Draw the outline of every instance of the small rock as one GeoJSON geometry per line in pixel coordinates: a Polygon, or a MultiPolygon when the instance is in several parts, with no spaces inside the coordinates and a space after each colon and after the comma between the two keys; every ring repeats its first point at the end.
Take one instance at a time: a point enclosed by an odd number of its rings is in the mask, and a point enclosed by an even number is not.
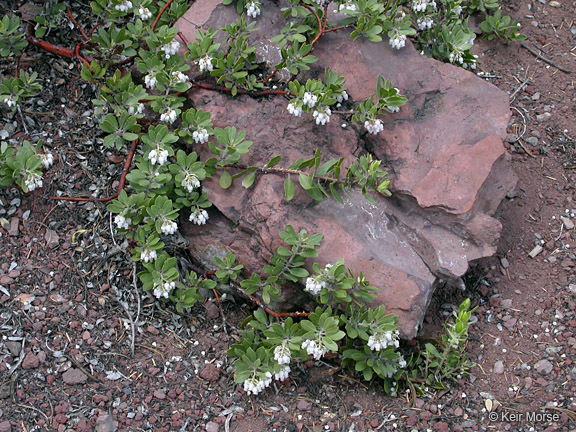
{"type": "Polygon", "coordinates": [[[310,402],[303,400],[299,400],[296,407],[300,411],[308,411],[310,410],[312,406],[310,402]]]}
{"type": "Polygon", "coordinates": [[[572,220],[566,217],[562,216],[561,215],[561,220],[564,225],[565,229],[570,230],[574,228],[574,224],[572,220]]]}
{"type": "Polygon", "coordinates": [[[460,407],[458,407],[454,409],[454,415],[457,417],[461,417],[463,414],[464,413],[462,408],[460,407]]]}
{"type": "Polygon", "coordinates": [[[502,374],[504,371],[504,365],[502,361],[496,361],[493,368],[493,372],[496,374],[502,374]]]}
{"type": "Polygon", "coordinates": [[[536,363],[535,368],[539,373],[544,374],[549,374],[553,369],[553,364],[549,361],[547,359],[543,359],[541,360],[540,360],[536,363]]]}
{"type": "Polygon", "coordinates": [[[220,317],[220,312],[219,308],[215,304],[210,302],[207,302],[203,304],[206,311],[206,317],[210,320],[214,320],[220,317]]]}
{"type": "Polygon", "coordinates": [[[206,432],[218,432],[219,430],[219,424],[215,422],[211,421],[205,425],[205,428],[206,432]]]}
{"type": "Polygon", "coordinates": [[[540,92],[537,92],[533,94],[531,98],[533,101],[537,101],[539,100],[541,96],[540,92]]]}
{"type": "Polygon", "coordinates": [[[536,116],[536,120],[540,123],[542,123],[546,122],[551,118],[552,114],[549,112],[545,112],[536,116]]]}
{"type": "Polygon", "coordinates": [[[549,6],[555,8],[559,8],[561,7],[561,3],[555,0],[553,0],[549,2],[549,6]]]}
{"type": "Polygon", "coordinates": [[[0,422],[0,432],[10,432],[12,431],[10,422],[8,421],[2,421],[4,422],[0,422]]]}
{"type": "Polygon", "coordinates": [[[538,138],[536,137],[529,137],[525,139],[526,143],[527,143],[533,146],[537,146],[538,142],[538,138]]]}
{"type": "Polygon", "coordinates": [[[6,341],[5,344],[6,347],[14,357],[18,357],[20,354],[21,348],[22,346],[20,342],[14,341],[6,341]]]}
{"type": "Polygon", "coordinates": [[[59,238],[58,234],[54,231],[50,229],[46,229],[46,234],[45,232],[44,238],[46,242],[46,246],[50,249],[52,249],[56,248],[59,244],[59,238]]]}
{"type": "Polygon", "coordinates": [[[162,400],[166,398],[166,394],[163,391],[159,390],[155,390],[153,393],[154,397],[160,400],[162,400]]]}
{"type": "Polygon", "coordinates": [[[512,299],[503,299],[501,302],[501,307],[505,309],[509,309],[512,305],[512,299]]]}
{"type": "Polygon", "coordinates": [[[11,236],[17,236],[19,233],[19,218],[15,217],[12,217],[10,221],[10,226],[8,230],[8,234],[11,236]]]}
{"type": "Polygon", "coordinates": [[[541,245],[537,245],[530,251],[528,255],[532,258],[534,258],[538,255],[543,251],[543,247],[541,245]]]}
{"type": "Polygon", "coordinates": [[[214,382],[218,380],[220,376],[220,370],[215,366],[211,363],[207,363],[203,370],[199,373],[200,378],[210,382],[214,382]]]}
{"type": "Polygon", "coordinates": [[[38,367],[40,362],[38,358],[34,353],[30,352],[29,352],[25,357],[22,363],[22,369],[26,370],[33,369],[34,369],[38,367]]]}
{"type": "Polygon", "coordinates": [[[75,368],[71,368],[62,374],[62,378],[64,382],[69,385],[84,384],[87,380],[87,376],[80,370],[75,368]]]}
{"type": "Polygon", "coordinates": [[[115,432],[118,428],[118,422],[114,420],[112,416],[108,414],[103,414],[96,419],[96,423],[94,431],[97,432],[115,432]]]}

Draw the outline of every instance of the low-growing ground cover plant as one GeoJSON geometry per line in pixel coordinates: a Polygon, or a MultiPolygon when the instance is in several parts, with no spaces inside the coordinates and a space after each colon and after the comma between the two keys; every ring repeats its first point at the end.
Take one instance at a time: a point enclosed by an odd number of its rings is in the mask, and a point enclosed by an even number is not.
{"type": "MultiPolygon", "coordinates": [[[[351,189],[358,188],[370,203],[375,195],[389,195],[389,180],[380,162],[367,152],[345,167],[343,159],[325,160],[319,150],[312,150],[309,158],[286,162],[288,167],[280,167],[284,155],[277,155],[264,166],[248,165],[252,143],[247,133],[232,126],[214,127],[210,113],[186,105],[185,93],[200,88],[237,95],[285,97],[287,116],[306,117],[320,126],[329,123],[342,103],[351,109],[353,121],[371,135],[383,132],[382,116],[400,110],[407,100],[393,84],[380,76],[373,94],[364,101],[352,101],[346,90],[346,78],[327,68],[319,79],[301,80],[301,73],[318,60],[313,54],[318,40],[326,33],[350,28],[351,43],[360,38],[402,49],[410,37],[423,54],[473,70],[477,58],[469,52],[476,36],[466,25],[471,13],[485,14],[481,28],[487,38],[522,40],[515,23],[502,16],[496,2],[438,0],[389,1],[365,0],[288,0],[284,6],[285,27],[271,39],[279,46],[282,60],[271,67],[256,62],[250,35],[257,30],[257,19],[265,19],[260,2],[239,0],[234,3],[240,17],[225,27],[200,29],[194,42],[184,41],[173,24],[187,9],[185,0],[172,0],[158,4],[149,0],[96,0],[91,3],[92,13],[104,20],[87,33],[74,21],[73,12],[62,4],[35,18],[35,25],[24,25],[18,17],[5,16],[0,23],[0,55],[17,59],[30,44],[80,62],[82,79],[99,90],[93,104],[102,134],[102,146],[127,155],[116,195],[87,198],[61,197],[55,199],[106,202],[116,230],[126,236],[142,288],[183,313],[204,298],[200,293],[227,284],[256,305],[254,315],[245,325],[239,342],[230,347],[229,355],[235,359],[235,381],[249,393],[258,394],[274,380],[287,379],[292,362],[321,359],[332,354],[367,381],[378,378],[391,395],[407,389],[415,395],[427,386],[438,386],[465,373],[471,367],[464,354],[471,317],[470,302],[464,302],[455,316],[455,322],[447,325],[441,341],[426,344],[420,353],[401,350],[396,317],[387,315],[383,306],[371,310],[368,306],[376,289],[360,274],[354,275],[342,260],[322,268],[312,262],[323,236],[288,226],[278,235],[285,243],[263,267],[263,274],[241,275],[242,265],[232,253],[218,261],[220,268],[208,273],[178,270],[177,259],[165,246],[167,239],[178,231],[182,217],[197,225],[207,224],[211,202],[201,183],[214,176],[225,189],[241,178],[242,187],[250,189],[257,175],[284,174],[284,199],[292,201],[297,183],[313,200],[335,199],[342,203],[351,189]],[[293,314],[278,313],[268,308],[286,284],[298,284],[315,300],[316,309],[293,314]],[[66,19],[67,14],[85,40],[72,49],[53,46],[40,39],[66,19]],[[279,70],[288,70],[291,80],[276,78],[279,70]],[[340,16],[337,22],[328,21],[330,7],[340,16]],[[201,159],[199,147],[206,146],[212,156],[201,159]],[[307,263],[312,265],[313,273],[304,268],[307,263]]],[[[20,146],[0,146],[0,186],[17,185],[26,193],[42,187],[42,167],[49,169],[54,156],[24,140],[20,146]]],[[[0,85],[0,99],[7,109],[21,112],[22,104],[41,89],[36,72],[19,70],[14,77],[6,77],[0,85]]]]}

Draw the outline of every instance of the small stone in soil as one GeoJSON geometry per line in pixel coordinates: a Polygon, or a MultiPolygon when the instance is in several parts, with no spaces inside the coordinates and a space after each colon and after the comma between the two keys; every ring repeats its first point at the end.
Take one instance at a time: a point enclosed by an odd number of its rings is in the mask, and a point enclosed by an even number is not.
{"type": "Polygon", "coordinates": [[[71,368],[64,372],[62,376],[64,383],[71,385],[80,384],[84,384],[87,380],[87,376],[80,370],[75,368],[71,368]]]}
{"type": "Polygon", "coordinates": [[[544,374],[548,374],[553,371],[553,366],[551,362],[546,359],[541,359],[543,360],[540,360],[536,363],[535,368],[539,373],[544,374]]]}
{"type": "Polygon", "coordinates": [[[502,374],[504,371],[504,365],[502,361],[496,361],[493,368],[493,372],[496,374],[502,374]]]}

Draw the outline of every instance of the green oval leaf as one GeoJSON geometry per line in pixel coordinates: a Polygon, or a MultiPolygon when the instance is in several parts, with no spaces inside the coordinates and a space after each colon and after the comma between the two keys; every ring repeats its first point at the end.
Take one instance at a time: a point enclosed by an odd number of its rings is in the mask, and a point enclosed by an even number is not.
{"type": "Polygon", "coordinates": [[[226,189],[230,187],[232,183],[232,178],[230,174],[226,171],[224,171],[221,175],[219,181],[220,186],[224,189],[226,189]]]}

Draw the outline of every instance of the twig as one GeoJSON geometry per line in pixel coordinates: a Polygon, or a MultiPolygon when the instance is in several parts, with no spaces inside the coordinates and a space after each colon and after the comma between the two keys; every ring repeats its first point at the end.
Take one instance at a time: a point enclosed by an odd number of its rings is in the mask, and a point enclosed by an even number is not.
{"type": "Polygon", "coordinates": [[[529,81],[529,78],[526,78],[515,91],[511,94],[509,98],[511,102],[512,102],[519,91],[522,90],[529,81]]]}
{"type": "Polygon", "coordinates": [[[168,7],[172,4],[173,0],[169,0],[160,11],[157,16],[151,28],[152,30],[153,31],[154,31],[157,24],[161,17],[168,7]]]}
{"type": "Polygon", "coordinates": [[[132,357],[134,356],[135,344],[135,325],[131,315],[128,309],[124,303],[122,301],[118,300],[118,301],[124,310],[129,319],[131,330],[131,345],[130,345],[132,357]]]}
{"type": "Polygon", "coordinates": [[[18,361],[10,368],[8,372],[8,376],[11,376],[21,364],[23,361],[25,357],[25,347],[26,337],[22,338],[22,343],[20,351],[20,355],[18,361]]]}
{"type": "Polygon", "coordinates": [[[70,19],[74,25],[81,34],[85,40],[85,41],[89,41],[90,39],[85,33],[81,27],[72,15],[71,11],[69,7],[67,7],[67,13],[70,19]]]}
{"type": "Polygon", "coordinates": [[[81,371],[88,377],[94,381],[100,383],[101,383],[101,380],[96,377],[85,369],[74,357],[74,356],[63,353],[63,357],[64,356],[69,360],[81,371]]]}
{"type": "Polygon", "coordinates": [[[511,109],[513,109],[518,112],[518,113],[521,117],[523,121],[523,129],[519,136],[518,135],[517,141],[521,139],[524,135],[527,129],[527,123],[526,119],[524,115],[519,109],[515,107],[511,107],[511,109]]]}
{"type": "MultiPolygon", "coordinates": [[[[258,97],[272,95],[286,95],[291,94],[290,92],[278,90],[267,90],[259,92],[249,92],[245,90],[241,89],[237,89],[237,94],[244,95],[249,95],[253,97],[258,97]]],[[[232,88],[223,87],[207,83],[197,82],[191,84],[191,88],[202,88],[204,89],[232,93],[232,88]]]]}
{"type": "Polygon", "coordinates": [[[24,408],[33,410],[43,415],[47,421],[49,421],[49,417],[43,412],[39,409],[32,406],[21,404],[17,404],[17,406],[24,408]]]}
{"type": "Polygon", "coordinates": [[[523,43],[521,43],[520,46],[527,50],[532,54],[539,59],[563,72],[567,74],[571,74],[572,72],[560,66],[559,66],[547,58],[541,55],[535,51],[535,50],[523,43]]]}
{"type": "Polygon", "coordinates": [[[228,339],[228,333],[227,328],[226,319],[221,302],[217,292],[216,289],[213,289],[213,293],[217,302],[221,317],[222,321],[223,329],[226,336],[228,339]]]}
{"type": "Polygon", "coordinates": [[[17,110],[20,116],[24,130],[27,136],[29,134],[24,117],[22,113],[22,111],[19,104],[17,104],[17,110]]]}
{"type": "Polygon", "coordinates": [[[126,183],[126,177],[130,169],[131,164],[138,144],[138,139],[137,139],[133,141],[132,140],[132,144],[124,164],[123,172],[122,172],[116,194],[105,198],[95,198],[73,197],[59,197],[51,196],[47,198],[49,199],[59,201],[86,202],[108,202],[116,199],[124,188],[126,183]]]}

